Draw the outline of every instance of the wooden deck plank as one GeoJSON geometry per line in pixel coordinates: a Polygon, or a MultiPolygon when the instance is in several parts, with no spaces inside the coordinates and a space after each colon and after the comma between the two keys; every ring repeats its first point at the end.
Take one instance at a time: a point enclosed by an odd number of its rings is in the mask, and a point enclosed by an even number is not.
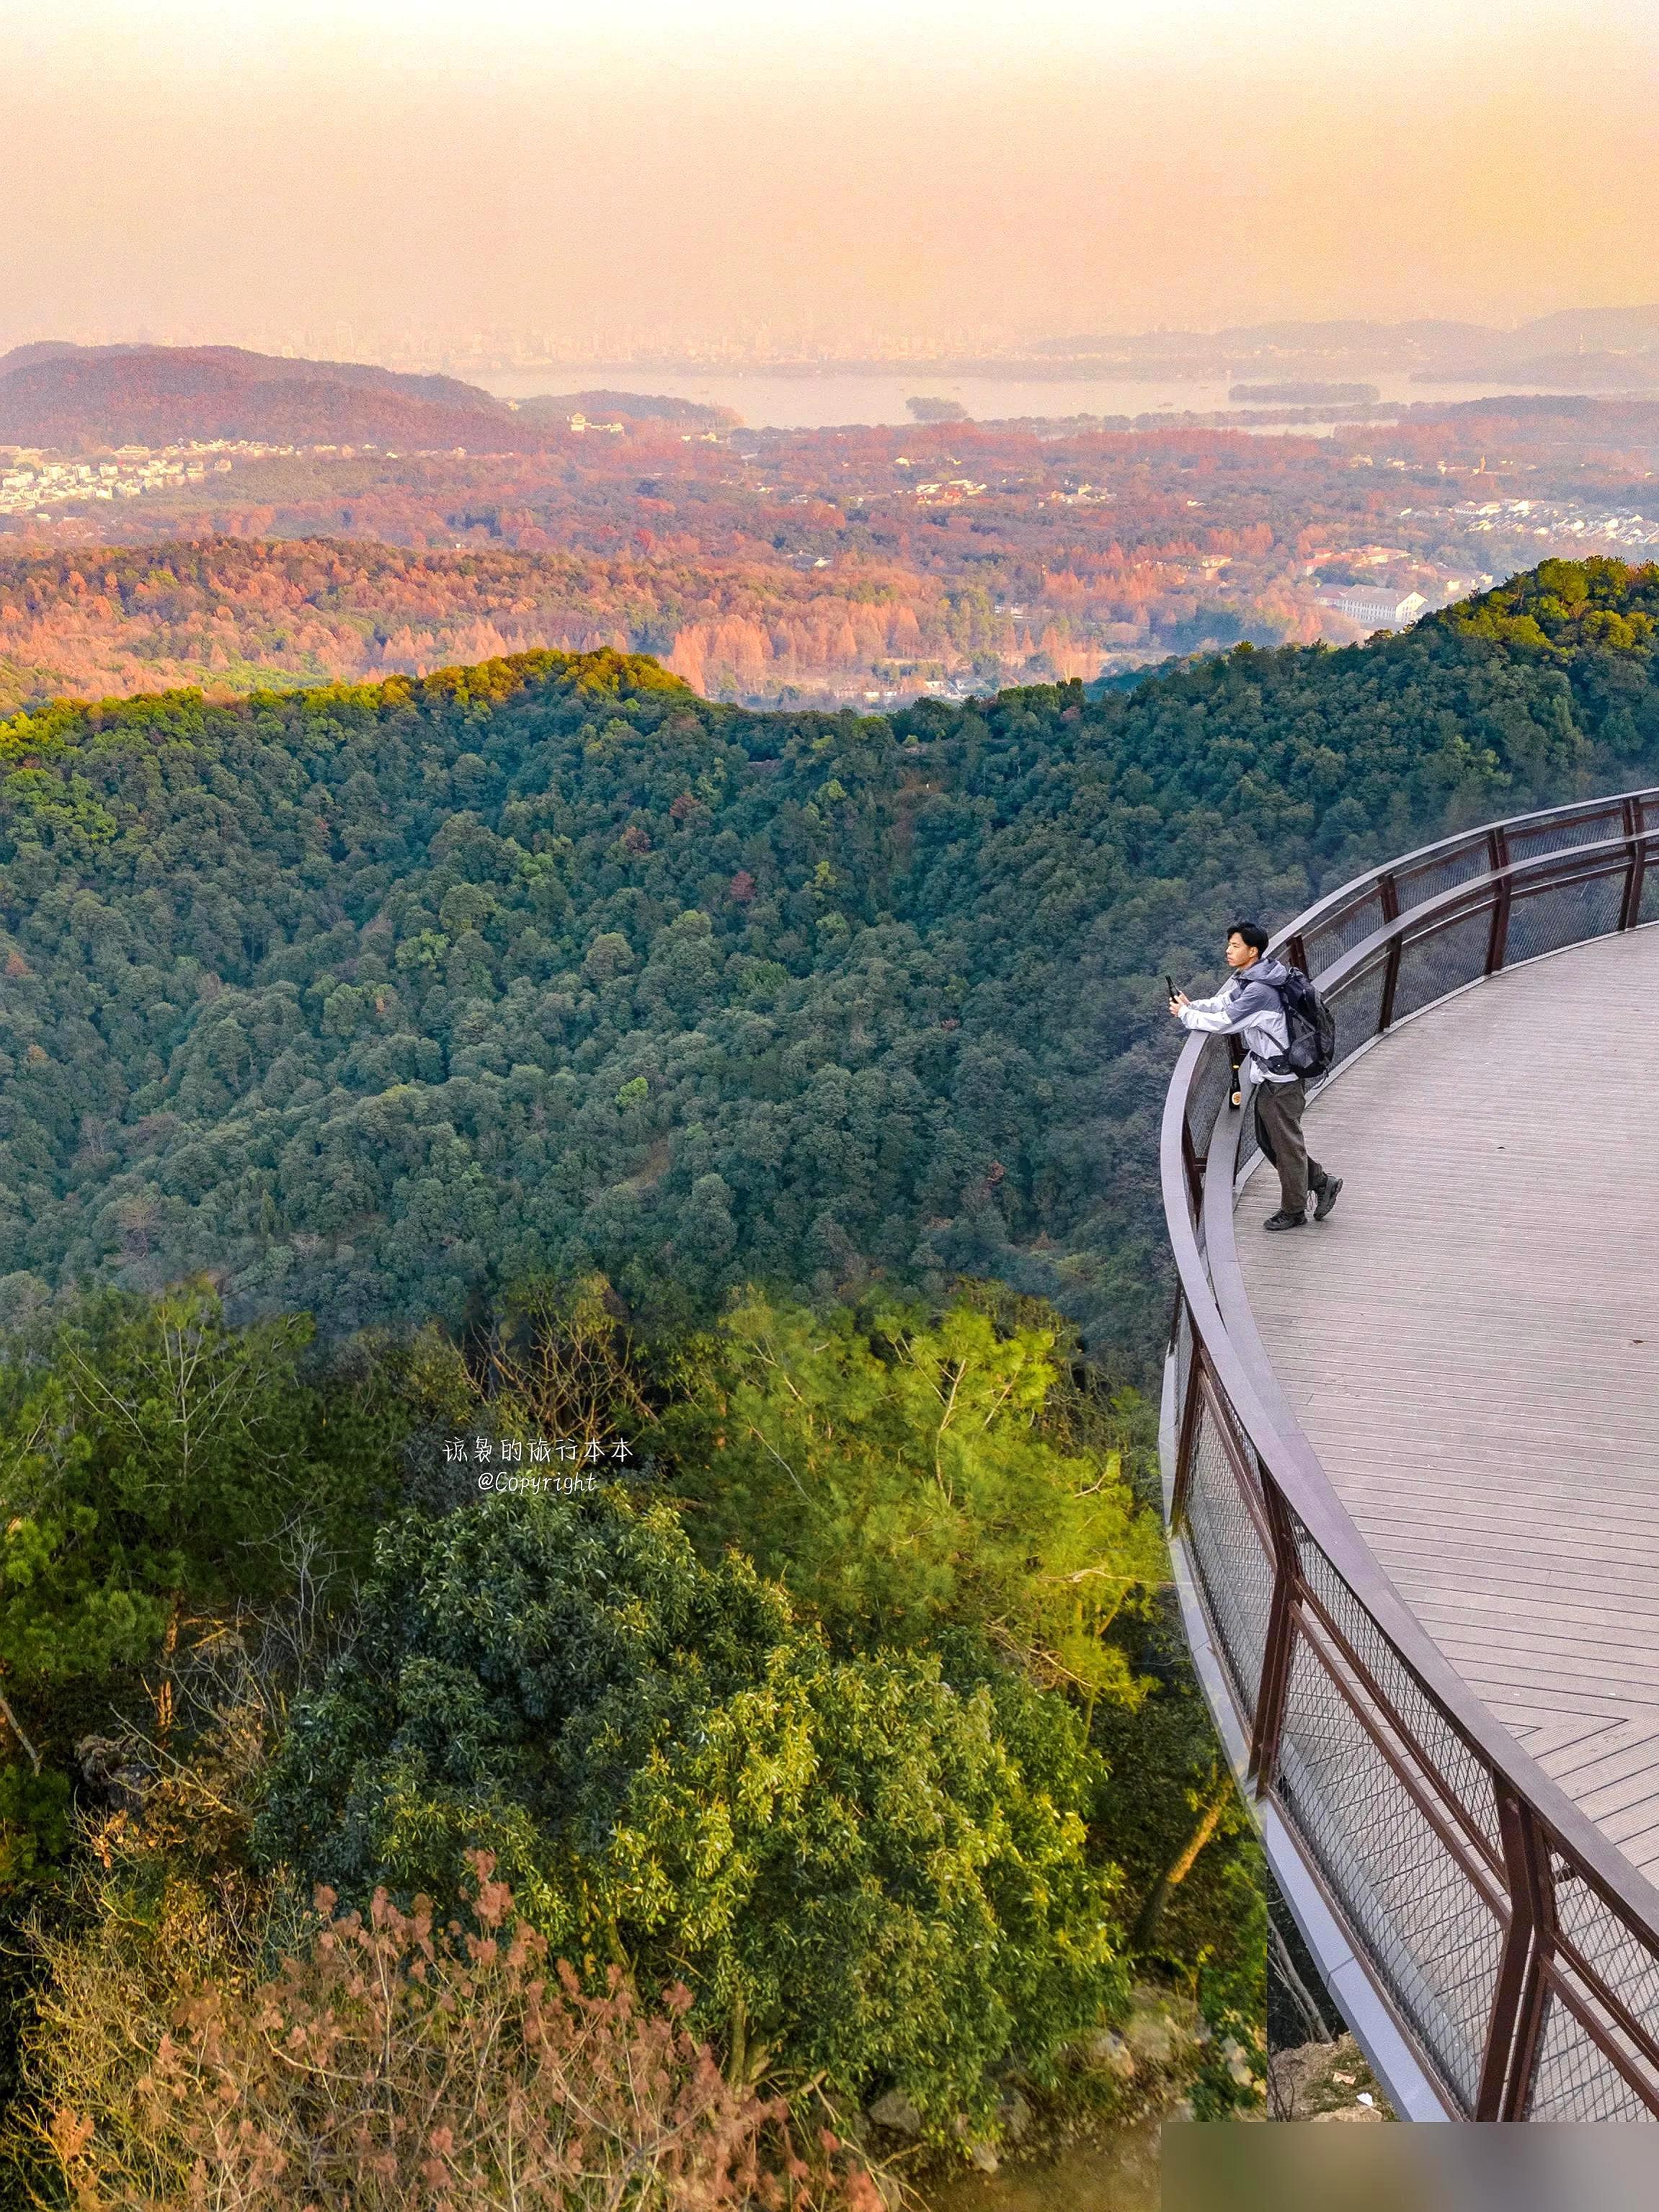
{"type": "Polygon", "coordinates": [[[1659,1865],[1659,928],[1648,928],[1518,968],[1403,1025],[1341,1076],[1309,1110],[1310,1148],[1346,1180],[1336,1213],[1291,1237],[1263,1237],[1258,1221],[1277,1202],[1271,1170],[1258,1169],[1239,1202],[1238,1248],[1252,1308],[1283,1391],[1378,1560],[1468,1683],[1636,1866],[1659,1865]]]}

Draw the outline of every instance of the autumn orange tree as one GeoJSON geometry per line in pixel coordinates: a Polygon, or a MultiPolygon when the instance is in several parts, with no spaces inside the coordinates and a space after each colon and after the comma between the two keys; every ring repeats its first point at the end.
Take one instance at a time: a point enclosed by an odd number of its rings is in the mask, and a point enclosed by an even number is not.
{"type": "Polygon", "coordinates": [[[684,2025],[690,1992],[677,1984],[647,2002],[614,1969],[602,1990],[590,1991],[516,1911],[511,1891],[477,1853],[470,1903],[447,1919],[421,1898],[405,1912],[379,1891],[363,1912],[344,1912],[320,1889],[311,1923],[270,1980],[193,1977],[188,1958],[176,1960],[170,2018],[118,2017],[122,1991],[84,1951],[60,1942],[41,2042],[46,2057],[23,2125],[74,2205],[116,2212],[198,2212],[204,2204],[255,2212],[345,2203],[369,2212],[477,2212],[505,2202],[534,2212],[717,2212],[763,2204],[803,2212],[878,2212],[882,2201],[860,2160],[845,2152],[806,2098],[798,2116],[785,2100],[730,2081],[684,2025]]]}

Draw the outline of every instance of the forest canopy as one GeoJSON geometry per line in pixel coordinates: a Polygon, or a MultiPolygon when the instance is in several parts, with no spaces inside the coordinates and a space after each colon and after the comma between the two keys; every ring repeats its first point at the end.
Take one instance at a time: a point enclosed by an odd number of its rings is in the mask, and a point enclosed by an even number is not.
{"type": "Polygon", "coordinates": [[[540,652],[411,679],[210,701],[198,692],[48,709],[0,725],[1,1272],[11,1304],[97,1274],[145,1290],[210,1268],[234,1314],[307,1307],[326,1334],[437,1313],[455,1323],[499,1285],[544,1267],[603,1268],[632,1297],[710,1311],[747,1279],[823,1293],[881,1279],[930,1292],[964,1269],[1054,1300],[1101,1353],[1145,1369],[1164,1318],[1153,1143],[1170,1045],[1161,975],[1203,978],[1230,911],[1281,919],[1359,865],[1474,818],[1659,776],[1659,699],[1650,643],[1655,570],[1550,562],[1530,580],[1361,648],[1232,652],[1098,698],[1062,684],[884,717],[750,713],[705,702],[648,659],[540,652]]]}

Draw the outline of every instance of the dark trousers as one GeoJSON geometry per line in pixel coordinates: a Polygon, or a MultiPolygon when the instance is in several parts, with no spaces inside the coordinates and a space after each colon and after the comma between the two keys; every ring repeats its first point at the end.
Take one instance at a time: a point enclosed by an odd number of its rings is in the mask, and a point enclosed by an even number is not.
{"type": "Polygon", "coordinates": [[[1304,1083],[1299,1078],[1291,1082],[1272,1083],[1259,1080],[1254,1093],[1255,1130],[1261,1150],[1279,1175],[1282,1210],[1298,1216],[1305,1212],[1310,1186],[1316,1192],[1322,1189],[1328,1179],[1326,1170],[1307,1153],[1302,1127],[1305,1102],[1304,1083]]]}

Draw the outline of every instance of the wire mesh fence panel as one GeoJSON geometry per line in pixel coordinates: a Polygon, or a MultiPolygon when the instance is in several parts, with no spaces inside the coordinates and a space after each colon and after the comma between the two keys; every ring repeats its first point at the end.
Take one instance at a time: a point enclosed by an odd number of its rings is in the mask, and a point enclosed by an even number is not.
{"type": "Polygon", "coordinates": [[[1622,863],[1617,868],[1568,885],[1547,885],[1536,890],[1516,890],[1512,897],[1504,950],[1505,968],[1610,933],[1618,927],[1626,872],[1622,863]]]}
{"type": "Polygon", "coordinates": [[[1614,801],[1566,818],[1556,816],[1532,824],[1522,824],[1505,829],[1505,845],[1509,858],[1513,861],[1550,852],[1565,850],[1625,835],[1625,821],[1622,802],[1614,801]]]}
{"type": "Polygon", "coordinates": [[[1392,1018],[1395,1023],[1484,975],[1491,938],[1492,907],[1490,899],[1476,910],[1435,927],[1431,933],[1402,942],[1392,1018]]]}
{"type": "Polygon", "coordinates": [[[1223,1107],[1231,1085],[1231,1067],[1224,1040],[1212,1036],[1206,1038],[1188,1092],[1187,1109],[1187,1128],[1195,1154],[1200,1160],[1206,1157],[1218,1114],[1223,1107]]]}
{"type": "Polygon", "coordinates": [[[1382,927],[1386,917],[1380,887],[1374,884],[1303,933],[1307,972],[1316,978],[1344,954],[1382,927]]]}
{"type": "Polygon", "coordinates": [[[1556,1992],[1550,1992],[1535,2059],[1525,2118],[1531,2122],[1635,2123],[1652,2121],[1656,2117],[1640,2094],[1556,1992]]]}
{"type": "Polygon", "coordinates": [[[1386,974],[1386,957],[1380,956],[1328,994],[1337,1031],[1333,1069],[1337,1068],[1376,1035],[1381,1014],[1386,974]]]}
{"type": "Polygon", "coordinates": [[[1659,849],[1652,849],[1647,854],[1641,896],[1636,919],[1638,925],[1659,921],[1659,849]]]}
{"type": "Polygon", "coordinates": [[[1367,1957],[1440,2075],[1467,2112],[1474,2107],[1502,1947],[1501,1925],[1487,1900],[1422,1811],[1397,1768],[1386,1759],[1308,1641],[1298,1637],[1292,1659],[1275,1794],[1338,1899],[1367,1957]]]}
{"type": "Polygon", "coordinates": [[[1638,799],[1638,805],[1642,825],[1650,830],[1659,830],[1659,793],[1650,792],[1638,799]]]}
{"type": "Polygon", "coordinates": [[[1395,872],[1399,910],[1403,914],[1453,889],[1491,873],[1491,842],[1485,830],[1462,847],[1425,860],[1412,868],[1395,872]]]}
{"type": "Polygon", "coordinates": [[[1494,1869],[1502,1863],[1502,1843],[1491,1765],[1453,1724],[1292,1510],[1291,1517],[1304,1576],[1385,1705],[1400,1722],[1401,1752],[1431,1778],[1436,1795],[1462,1812],[1464,1826],[1482,1846],[1494,1869]]]}
{"type": "MultiPolygon", "coordinates": [[[[1655,2043],[1659,2045],[1659,1956],[1652,1937],[1642,1932],[1563,1860],[1555,1860],[1553,1889],[1558,1924],[1562,1936],[1573,1945],[1591,1972],[1655,2043]]],[[[1651,2070],[1656,2095],[1659,2095],[1659,2073],[1651,2070]]]]}
{"type": "Polygon", "coordinates": [[[1192,1443],[1187,1512],[1189,1546],[1209,1617],[1242,1710],[1253,1714],[1258,1691],[1273,1580],[1272,1569],[1255,1522],[1247,1508],[1232,1466],[1218,1432],[1215,1410],[1206,1398],[1201,1401],[1192,1443]]]}
{"type": "Polygon", "coordinates": [[[1259,1139],[1255,1109],[1255,1093],[1251,1092],[1248,1107],[1244,1110],[1244,1120],[1239,1136],[1237,1158],[1237,1174],[1241,1176],[1254,1166],[1261,1155],[1261,1149],[1259,1139]]]}

